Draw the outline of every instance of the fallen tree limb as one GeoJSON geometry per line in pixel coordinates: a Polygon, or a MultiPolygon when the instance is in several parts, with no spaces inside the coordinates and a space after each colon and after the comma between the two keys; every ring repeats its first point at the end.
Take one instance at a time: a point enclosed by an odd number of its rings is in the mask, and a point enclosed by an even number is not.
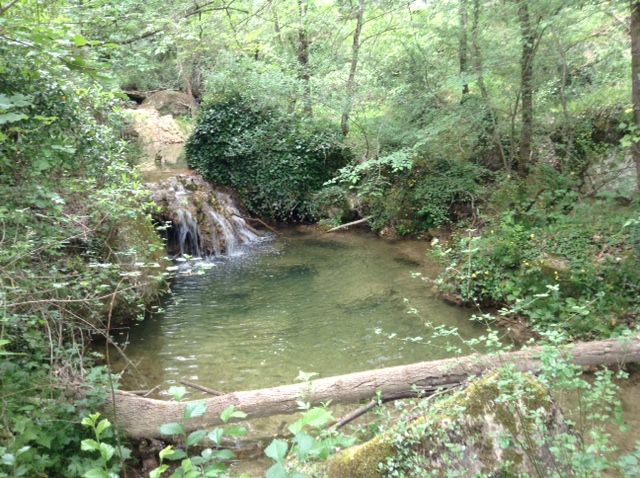
{"type": "MultiPolygon", "coordinates": [[[[533,347],[525,350],[488,355],[473,354],[461,357],[412,364],[318,379],[307,383],[294,384],[256,390],[235,392],[200,400],[207,404],[207,411],[202,417],[187,424],[190,431],[221,424],[220,413],[231,404],[248,414],[248,419],[297,412],[299,400],[315,404],[331,401],[333,403],[353,403],[374,397],[379,391],[384,396],[411,392],[417,389],[432,390],[457,385],[471,377],[510,363],[523,371],[539,372],[542,367],[540,356],[544,347],[533,347]]],[[[115,396],[115,420],[119,430],[133,438],[160,437],[159,426],[169,422],[181,422],[186,402],[164,401],[142,397],[118,391],[115,396]]],[[[640,337],[579,343],[562,348],[570,360],[579,367],[613,366],[640,361],[640,337]]],[[[105,410],[109,411],[113,405],[108,404],[105,410]]]]}
{"type": "Polygon", "coordinates": [[[363,223],[367,221],[373,217],[374,216],[368,216],[361,219],[347,223],[337,226],[326,231],[326,233],[330,233],[333,232],[356,225],[363,223]]]}
{"type": "Polygon", "coordinates": [[[368,412],[383,404],[398,400],[410,398],[422,398],[426,400],[430,400],[445,393],[449,393],[459,386],[455,385],[430,391],[422,390],[397,394],[378,398],[372,400],[366,404],[354,410],[341,418],[329,428],[333,430],[337,430],[343,427],[362,416],[368,412]]]}

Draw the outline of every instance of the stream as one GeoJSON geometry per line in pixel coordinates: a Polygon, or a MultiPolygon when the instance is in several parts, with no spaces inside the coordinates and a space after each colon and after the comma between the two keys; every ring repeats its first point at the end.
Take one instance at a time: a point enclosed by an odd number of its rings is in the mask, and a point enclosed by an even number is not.
{"type": "Polygon", "coordinates": [[[285,229],[285,236],[248,245],[229,257],[219,257],[191,270],[185,266],[172,285],[172,293],[163,305],[164,311],[130,329],[126,353],[137,366],[126,381],[138,388],[150,388],[160,384],[162,391],[183,379],[226,392],[274,386],[294,382],[300,371],[316,373],[321,377],[453,356],[447,345],[461,346],[459,339],[430,339],[432,326],[456,327],[463,338],[478,336],[484,329],[469,321],[469,311],[447,305],[433,295],[428,284],[416,274],[434,277],[439,266],[426,256],[427,243],[419,241],[385,241],[368,232],[325,234],[302,229],[285,229]]]}

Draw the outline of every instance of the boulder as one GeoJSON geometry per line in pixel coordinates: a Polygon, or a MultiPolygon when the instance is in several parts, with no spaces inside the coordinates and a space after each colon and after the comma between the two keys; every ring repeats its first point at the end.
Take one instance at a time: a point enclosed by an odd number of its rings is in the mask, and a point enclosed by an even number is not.
{"type": "Polygon", "coordinates": [[[328,465],[328,477],[333,478],[381,478],[385,476],[431,476],[435,477],[456,476],[519,476],[524,475],[539,476],[540,469],[562,470],[550,450],[552,438],[568,431],[559,410],[542,384],[530,374],[507,374],[503,373],[490,374],[473,382],[463,390],[438,402],[426,403],[420,415],[409,420],[400,420],[388,431],[363,444],[348,449],[333,457],[328,465]]]}

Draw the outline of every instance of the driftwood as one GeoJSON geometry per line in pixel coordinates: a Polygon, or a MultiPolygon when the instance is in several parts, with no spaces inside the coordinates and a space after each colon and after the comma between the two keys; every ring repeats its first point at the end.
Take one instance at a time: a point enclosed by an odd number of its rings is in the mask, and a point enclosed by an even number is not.
{"type": "Polygon", "coordinates": [[[367,217],[337,226],[326,231],[326,233],[330,233],[336,231],[347,228],[351,226],[357,225],[365,222],[372,218],[374,216],[367,216],[367,217]]]}
{"type": "MultiPolygon", "coordinates": [[[[330,401],[334,403],[353,403],[375,397],[378,392],[383,397],[406,393],[417,390],[431,390],[450,387],[461,383],[471,377],[510,363],[523,371],[538,372],[543,367],[540,358],[543,347],[532,347],[525,350],[488,355],[473,354],[467,356],[366,371],[314,380],[308,383],[294,384],[263,389],[230,393],[200,400],[207,404],[207,411],[202,417],[187,424],[190,430],[222,424],[219,414],[231,404],[248,414],[248,419],[297,412],[299,400],[317,404],[330,401]]],[[[159,428],[164,423],[181,421],[186,402],[165,401],[141,397],[124,392],[115,392],[115,407],[109,404],[104,408],[107,412],[114,408],[116,413],[114,419],[121,431],[131,437],[160,437],[159,428]]],[[[584,368],[599,366],[613,366],[640,361],[640,337],[626,338],[573,344],[563,349],[573,363],[584,368]]]]}

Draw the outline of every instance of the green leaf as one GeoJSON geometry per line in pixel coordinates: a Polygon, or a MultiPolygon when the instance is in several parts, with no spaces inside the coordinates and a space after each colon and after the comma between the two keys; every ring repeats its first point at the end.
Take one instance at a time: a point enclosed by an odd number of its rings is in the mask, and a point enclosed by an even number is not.
{"type": "Polygon", "coordinates": [[[99,438],[105,430],[112,426],[108,419],[102,419],[98,424],[96,427],[96,436],[99,438]]]}
{"type": "Polygon", "coordinates": [[[226,461],[235,459],[236,456],[234,452],[230,450],[226,449],[221,449],[223,450],[215,450],[212,456],[216,459],[222,461],[226,461]]]}
{"type": "Polygon", "coordinates": [[[168,393],[172,396],[174,400],[179,401],[186,395],[187,391],[185,387],[177,386],[171,386],[168,391],[168,393]]]}
{"type": "Polygon", "coordinates": [[[220,442],[225,433],[224,429],[218,428],[213,429],[208,435],[208,438],[212,441],[217,444],[220,444],[220,442]]]}
{"type": "Polygon", "coordinates": [[[231,405],[225,409],[220,415],[221,420],[226,423],[227,422],[232,418],[245,418],[248,416],[246,413],[239,411],[236,410],[234,405],[231,405]]]}
{"type": "Polygon", "coordinates": [[[107,443],[102,442],[99,446],[100,452],[102,459],[106,462],[110,460],[113,456],[115,452],[115,448],[111,445],[107,443]]]}
{"type": "Polygon", "coordinates": [[[226,427],[224,430],[224,434],[228,436],[235,437],[240,437],[245,436],[248,432],[248,431],[245,427],[237,425],[233,425],[226,427]]]}
{"type": "Polygon", "coordinates": [[[277,462],[283,462],[286,456],[288,449],[288,444],[286,441],[278,439],[274,439],[264,452],[266,456],[277,462]]]}
{"type": "Polygon", "coordinates": [[[16,113],[10,112],[8,113],[0,114],[0,125],[8,123],[12,123],[20,121],[28,118],[28,116],[24,114],[20,113],[16,113]]]}
{"type": "Polygon", "coordinates": [[[184,419],[187,420],[198,417],[203,416],[207,409],[207,406],[205,402],[189,402],[186,406],[184,412],[184,419]]]}
{"type": "Polygon", "coordinates": [[[175,449],[170,445],[162,449],[159,453],[159,457],[161,461],[170,456],[175,452],[175,449]]]}
{"type": "Polygon", "coordinates": [[[169,468],[168,465],[164,464],[150,471],[149,476],[149,478],[160,478],[163,473],[169,468]]]}
{"type": "Polygon", "coordinates": [[[175,449],[171,454],[166,456],[166,459],[171,461],[175,461],[183,459],[187,457],[187,455],[185,451],[179,449],[175,449]]]}
{"type": "Polygon", "coordinates": [[[75,45],[79,47],[84,46],[88,44],[88,40],[82,36],[81,35],[77,35],[73,37],[72,40],[75,45]]]}
{"type": "Polygon", "coordinates": [[[82,419],[81,423],[83,426],[90,427],[94,426],[100,416],[100,414],[99,413],[95,413],[87,416],[82,419]]]}
{"type": "Polygon", "coordinates": [[[312,451],[316,445],[316,439],[312,436],[304,432],[300,432],[295,436],[295,440],[297,445],[297,454],[300,459],[305,459],[312,451]]]}
{"type": "Polygon", "coordinates": [[[267,477],[265,478],[287,478],[287,472],[282,463],[276,463],[270,467],[267,471],[265,476],[267,477]]]}
{"type": "Polygon", "coordinates": [[[100,468],[93,468],[82,474],[83,478],[109,478],[109,476],[108,472],[100,468]]]}
{"type": "Polygon", "coordinates": [[[207,435],[207,432],[204,430],[199,430],[192,432],[187,438],[186,445],[188,446],[192,446],[196,444],[201,442],[207,435]]]}
{"type": "Polygon", "coordinates": [[[307,382],[311,380],[314,377],[319,375],[318,373],[314,372],[304,372],[300,369],[298,375],[295,379],[297,381],[307,382]]]}
{"type": "Polygon", "coordinates": [[[31,97],[20,94],[14,94],[9,96],[4,94],[0,94],[0,109],[7,110],[16,107],[24,107],[32,105],[31,97]]]}
{"type": "Polygon", "coordinates": [[[184,427],[181,424],[174,422],[161,425],[160,430],[161,434],[166,435],[181,435],[185,433],[184,427]]]}
{"type": "Polygon", "coordinates": [[[81,450],[84,451],[97,451],[100,449],[100,445],[96,440],[92,439],[86,439],[81,441],[81,450]]]}

